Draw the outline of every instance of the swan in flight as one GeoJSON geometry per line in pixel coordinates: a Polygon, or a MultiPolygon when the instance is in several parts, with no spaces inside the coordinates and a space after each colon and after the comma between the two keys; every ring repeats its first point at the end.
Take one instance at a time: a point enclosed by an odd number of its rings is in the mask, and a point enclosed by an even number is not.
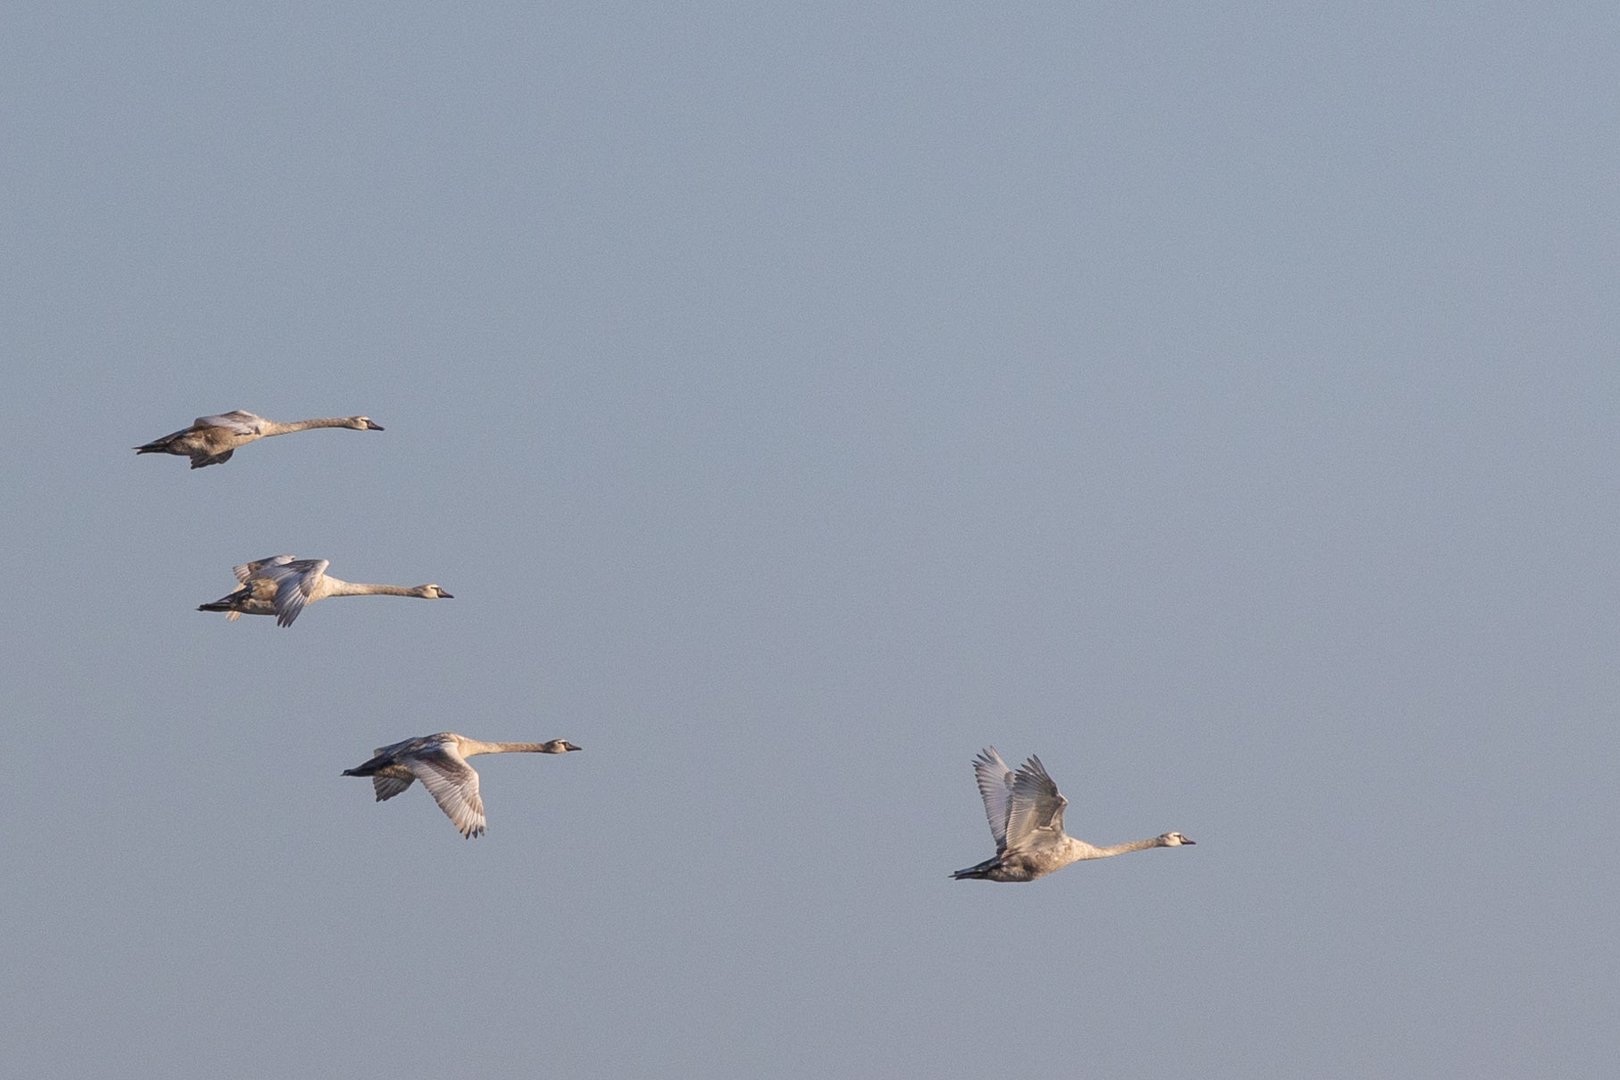
{"type": "Polygon", "coordinates": [[[321,418],[287,422],[269,420],[245,411],[236,410],[224,414],[200,417],[189,427],[134,448],[137,454],[164,453],[190,457],[193,470],[229,460],[236,448],[262,438],[318,428],[342,428],[383,431],[383,427],[364,416],[321,418]]]}
{"type": "Polygon", "coordinates": [[[542,743],[520,742],[485,742],[449,732],[410,739],[375,750],[373,758],[354,768],[342,771],[344,776],[372,776],[376,801],[386,800],[408,789],[414,780],[420,780],[463,836],[470,839],[485,833],[486,818],[479,792],[479,776],[464,759],[479,754],[522,752],[561,754],[582,748],[561,738],[542,743]]]}
{"type": "Polygon", "coordinates": [[[1157,847],[1192,845],[1196,842],[1177,832],[1100,848],[1064,834],[1063,812],[1067,802],[1037,757],[1032,756],[1015,772],[1007,766],[994,747],[986,747],[972,763],[998,853],[993,858],[954,873],[953,879],[984,879],[1001,882],[1029,882],[1080,860],[1101,858],[1157,847]]]}
{"type": "Polygon", "coordinates": [[[274,615],[279,626],[289,627],[307,604],[332,596],[390,595],[437,599],[454,597],[437,584],[410,586],[352,583],[327,575],[329,561],[324,559],[299,559],[291,555],[279,555],[235,566],[233,571],[241,587],[217,601],[199,605],[199,611],[226,612],[232,621],[242,614],[274,615]]]}

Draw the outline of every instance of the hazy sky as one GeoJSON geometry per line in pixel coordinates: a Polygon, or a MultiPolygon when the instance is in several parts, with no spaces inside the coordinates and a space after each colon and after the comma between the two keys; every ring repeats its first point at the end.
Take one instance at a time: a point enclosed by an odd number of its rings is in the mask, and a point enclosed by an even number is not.
{"type": "Polygon", "coordinates": [[[27,1078],[774,1077],[1449,1078],[1608,1075],[1620,1054],[1617,939],[1620,367],[1620,15],[1613,5],[686,5],[430,3],[20,4],[0,22],[4,548],[12,560],[2,614],[9,820],[0,838],[0,1057],[27,1078]],[[947,880],[993,851],[968,763],[983,745],[1042,757],[1069,797],[1069,831],[1101,844],[1181,829],[1199,846],[1125,856],[1021,886],[947,880]],[[480,759],[490,832],[465,842],[419,788],[385,805],[341,772],[384,743],[448,728],[485,739],[571,739],[583,754],[480,759]],[[455,601],[351,600],[313,606],[292,628],[195,612],[230,589],[232,564],[280,552],[327,558],[349,580],[443,584],[455,601]],[[365,412],[385,433],[320,432],[251,445],[219,469],[129,451],[202,415],[239,407],[280,419],[365,412]]]}

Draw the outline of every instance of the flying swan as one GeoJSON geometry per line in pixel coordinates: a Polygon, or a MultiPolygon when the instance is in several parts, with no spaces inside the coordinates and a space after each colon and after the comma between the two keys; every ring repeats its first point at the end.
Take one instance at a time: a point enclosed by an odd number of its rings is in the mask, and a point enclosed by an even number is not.
{"type": "Polygon", "coordinates": [[[437,584],[410,586],[352,583],[327,575],[329,561],[324,559],[299,559],[291,555],[279,555],[235,566],[232,570],[242,587],[216,601],[199,605],[198,611],[227,612],[231,621],[243,614],[274,615],[279,626],[289,627],[307,604],[332,596],[392,595],[436,599],[454,598],[437,584]]]}
{"type": "Polygon", "coordinates": [[[197,418],[191,426],[134,448],[137,454],[164,453],[190,457],[192,469],[223,463],[229,459],[237,448],[262,438],[318,428],[342,428],[383,431],[383,427],[364,416],[321,418],[287,422],[269,420],[246,411],[236,410],[227,413],[197,418]]]}
{"type": "Polygon", "coordinates": [[[1196,842],[1177,832],[1100,848],[1064,834],[1063,812],[1067,802],[1038,758],[1033,756],[1015,772],[1007,766],[994,747],[986,747],[974,760],[973,767],[997,850],[994,858],[954,873],[953,879],[982,879],[1003,882],[1029,882],[1081,860],[1102,858],[1156,847],[1192,845],[1196,842]]]}
{"type": "Polygon", "coordinates": [[[522,752],[561,754],[582,748],[561,738],[545,742],[485,742],[449,732],[410,739],[375,750],[373,758],[354,768],[342,771],[344,776],[372,776],[376,801],[385,801],[407,789],[418,778],[464,837],[471,838],[484,834],[486,821],[479,790],[479,776],[464,759],[479,754],[522,752]]]}

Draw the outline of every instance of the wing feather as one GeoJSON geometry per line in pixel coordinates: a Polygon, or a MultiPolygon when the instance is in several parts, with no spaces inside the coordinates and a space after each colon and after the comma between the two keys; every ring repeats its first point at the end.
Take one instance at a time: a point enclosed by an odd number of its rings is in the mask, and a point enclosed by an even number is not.
{"type": "Polygon", "coordinates": [[[261,576],[277,582],[275,601],[278,625],[284,627],[292,625],[310,598],[329,565],[328,559],[296,560],[282,564],[265,567],[260,572],[261,576]]]}
{"type": "Polygon", "coordinates": [[[460,758],[442,749],[433,749],[414,756],[406,763],[415,777],[420,780],[463,836],[469,838],[484,834],[486,821],[483,806],[479,793],[479,775],[460,758]]]}
{"type": "Polygon", "coordinates": [[[233,567],[233,573],[240,584],[246,584],[249,579],[269,567],[281,566],[295,561],[296,557],[289,554],[284,554],[253,561],[233,567]]]}
{"type": "Polygon", "coordinates": [[[261,419],[253,414],[237,410],[228,413],[195,418],[193,429],[210,428],[221,429],[236,435],[257,435],[260,430],[261,419]]]}
{"type": "Polygon", "coordinates": [[[999,853],[1006,849],[1008,823],[1014,775],[993,746],[983,749],[973,763],[976,782],[982,797],[987,818],[999,853]]]}
{"type": "Polygon", "coordinates": [[[1048,830],[1058,834],[1063,832],[1063,812],[1067,802],[1037,756],[1032,756],[1017,771],[1013,777],[1007,831],[1007,846],[1015,849],[1028,842],[1037,830],[1048,830]]]}
{"type": "Polygon", "coordinates": [[[402,766],[394,765],[386,767],[373,776],[374,789],[376,801],[380,802],[391,798],[407,790],[416,779],[409,769],[402,766]]]}

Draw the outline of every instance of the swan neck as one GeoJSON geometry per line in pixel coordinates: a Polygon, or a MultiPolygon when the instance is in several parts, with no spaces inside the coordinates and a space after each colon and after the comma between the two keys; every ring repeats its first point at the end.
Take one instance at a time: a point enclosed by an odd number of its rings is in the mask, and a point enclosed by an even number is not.
{"type": "Polygon", "coordinates": [[[416,595],[414,588],[404,586],[384,584],[355,583],[333,578],[328,574],[325,579],[330,588],[328,595],[337,596],[379,595],[408,596],[416,595]]]}
{"type": "Polygon", "coordinates": [[[317,418],[288,422],[266,421],[264,435],[271,436],[319,428],[344,427],[349,426],[349,418],[317,418]]]}
{"type": "Polygon", "coordinates": [[[546,744],[533,742],[493,742],[463,738],[461,752],[463,757],[479,754],[486,754],[516,752],[546,752],[546,744]]]}

